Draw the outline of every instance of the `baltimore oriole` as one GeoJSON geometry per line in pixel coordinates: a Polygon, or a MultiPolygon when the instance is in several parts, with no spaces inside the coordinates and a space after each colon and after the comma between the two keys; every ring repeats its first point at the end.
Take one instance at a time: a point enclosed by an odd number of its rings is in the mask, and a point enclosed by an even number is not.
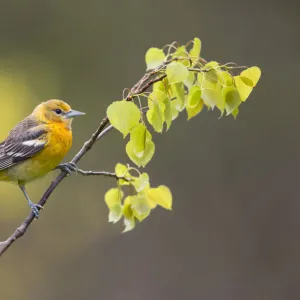
{"type": "Polygon", "coordinates": [[[72,143],[72,131],[71,126],[73,117],[84,115],[84,113],[78,111],[72,110],[68,104],[59,100],[49,100],[38,105],[30,115],[18,124],[10,131],[8,136],[4,141],[0,143],[0,181],[12,182],[18,184],[27,199],[29,207],[31,208],[37,219],[41,206],[32,202],[29,197],[25,189],[25,184],[43,176],[57,167],[61,168],[68,167],[63,164],[59,165],[71,147],[72,143]]]}

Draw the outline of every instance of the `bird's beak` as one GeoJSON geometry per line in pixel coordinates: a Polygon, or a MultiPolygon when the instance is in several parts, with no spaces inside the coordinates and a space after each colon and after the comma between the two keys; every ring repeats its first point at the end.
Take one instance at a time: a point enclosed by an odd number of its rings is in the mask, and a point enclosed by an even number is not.
{"type": "Polygon", "coordinates": [[[69,119],[77,116],[85,115],[85,113],[83,112],[78,111],[74,110],[72,110],[70,111],[65,114],[65,118],[69,119]]]}

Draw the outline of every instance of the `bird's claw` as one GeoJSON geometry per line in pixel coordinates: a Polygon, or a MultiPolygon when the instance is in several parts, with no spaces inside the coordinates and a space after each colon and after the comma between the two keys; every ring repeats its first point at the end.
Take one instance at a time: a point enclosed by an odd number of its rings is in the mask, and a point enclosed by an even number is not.
{"type": "Polygon", "coordinates": [[[73,172],[77,172],[77,167],[75,163],[70,162],[68,163],[59,164],[56,168],[57,169],[59,169],[64,172],[68,174],[66,175],[70,175],[73,172]]]}
{"type": "Polygon", "coordinates": [[[29,203],[28,201],[28,204],[32,211],[35,216],[36,219],[40,218],[39,217],[39,210],[43,209],[43,207],[42,206],[38,204],[34,204],[34,203],[30,201],[29,203]]]}

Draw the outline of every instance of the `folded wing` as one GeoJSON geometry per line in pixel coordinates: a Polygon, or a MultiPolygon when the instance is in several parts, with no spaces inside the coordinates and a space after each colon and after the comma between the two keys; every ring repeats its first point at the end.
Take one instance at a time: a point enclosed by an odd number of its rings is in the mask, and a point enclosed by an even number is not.
{"type": "Polygon", "coordinates": [[[8,138],[0,144],[0,170],[6,169],[35,155],[41,151],[45,147],[46,143],[45,135],[47,130],[43,124],[38,124],[33,120],[29,117],[21,122],[15,127],[10,131],[8,138]]]}

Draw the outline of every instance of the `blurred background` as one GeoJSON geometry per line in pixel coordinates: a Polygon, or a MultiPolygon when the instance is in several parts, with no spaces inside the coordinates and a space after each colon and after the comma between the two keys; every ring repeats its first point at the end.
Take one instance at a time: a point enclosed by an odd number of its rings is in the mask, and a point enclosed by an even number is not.
{"type": "MultiPolygon", "coordinates": [[[[173,212],[156,209],[148,219],[131,232],[122,235],[122,226],[109,224],[107,220],[108,211],[103,199],[104,192],[115,185],[114,180],[106,178],[85,178],[74,175],[66,179],[54,192],[39,220],[34,222],[24,238],[17,241],[0,259],[0,291],[2,300],[69,299],[142,300],[165,299],[226,299],[230,300],[265,299],[299,299],[300,295],[300,241],[299,152],[300,148],[299,123],[299,94],[296,88],[299,76],[299,6],[297,1],[224,1],[180,0],[168,1],[145,0],[121,1],[57,1],[1,1],[0,14],[0,97],[1,117],[0,138],[4,139],[9,129],[32,111],[38,103],[51,98],[63,99],[88,115],[73,122],[74,145],[67,159],[72,158],[82,144],[91,134],[105,115],[106,108],[112,101],[121,99],[123,88],[132,86],[145,72],[144,54],[150,46],[161,47],[175,40],[183,44],[198,36],[202,41],[202,56],[208,60],[214,60],[224,63],[233,61],[241,65],[258,65],[263,73],[259,84],[241,109],[236,121],[231,117],[219,119],[219,112],[204,112],[187,123],[184,112],[167,134],[154,136],[157,148],[154,158],[146,169],[152,179],[152,185],[165,184],[172,189],[174,199],[173,212]]],[[[0,183],[0,240],[4,240],[23,220],[29,212],[25,199],[17,187],[0,183]]],[[[112,171],[116,162],[129,163],[124,150],[125,143],[117,132],[110,132],[80,163],[81,168],[112,171]]],[[[58,171],[29,186],[28,191],[36,203],[58,171]]]]}

